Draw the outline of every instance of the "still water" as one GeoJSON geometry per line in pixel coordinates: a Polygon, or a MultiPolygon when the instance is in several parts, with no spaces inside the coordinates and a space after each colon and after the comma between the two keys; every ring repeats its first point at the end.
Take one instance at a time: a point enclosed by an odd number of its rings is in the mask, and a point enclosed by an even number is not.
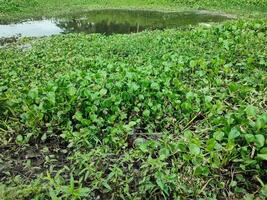
{"type": "Polygon", "coordinates": [[[0,24],[0,37],[26,36],[33,37],[49,36],[53,35],[71,33],[75,32],[78,33],[82,32],[85,33],[99,33],[108,35],[115,34],[126,34],[140,32],[146,30],[150,30],[182,27],[188,25],[195,25],[200,23],[219,22],[229,19],[226,16],[210,14],[198,12],[165,12],[147,11],[125,10],[95,10],[97,11],[92,11],[69,16],[65,16],[51,19],[46,19],[30,20],[18,23],[0,24]]]}

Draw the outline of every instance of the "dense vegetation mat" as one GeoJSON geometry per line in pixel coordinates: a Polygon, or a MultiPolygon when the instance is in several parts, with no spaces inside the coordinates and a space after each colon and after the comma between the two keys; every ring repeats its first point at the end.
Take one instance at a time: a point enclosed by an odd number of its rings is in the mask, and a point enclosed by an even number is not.
{"type": "Polygon", "coordinates": [[[182,199],[241,199],[244,195],[246,199],[263,199],[267,194],[267,125],[267,70],[267,24],[263,21],[236,21],[210,27],[202,27],[174,30],[147,32],[131,35],[120,35],[110,36],[73,34],[20,42],[29,44],[26,49],[19,42],[0,51],[0,199],[7,199],[182,199]]]}

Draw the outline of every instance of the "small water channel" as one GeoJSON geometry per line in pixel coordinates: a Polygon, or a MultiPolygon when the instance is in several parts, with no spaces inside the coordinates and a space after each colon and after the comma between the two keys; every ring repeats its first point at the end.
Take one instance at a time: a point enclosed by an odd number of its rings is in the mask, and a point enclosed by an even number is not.
{"type": "Polygon", "coordinates": [[[218,15],[198,12],[165,12],[149,11],[127,10],[96,10],[78,14],[48,19],[47,18],[28,20],[23,22],[0,24],[0,38],[8,38],[16,36],[38,37],[55,35],[59,34],[76,33],[99,33],[107,35],[116,34],[126,34],[140,32],[146,30],[151,30],[171,28],[175,28],[188,25],[195,25],[201,23],[220,22],[229,19],[227,16],[218,15]]]}

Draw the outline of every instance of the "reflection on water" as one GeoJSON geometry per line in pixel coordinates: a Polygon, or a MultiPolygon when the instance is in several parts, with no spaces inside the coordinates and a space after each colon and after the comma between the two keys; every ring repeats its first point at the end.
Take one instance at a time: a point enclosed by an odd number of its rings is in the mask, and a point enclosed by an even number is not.
{"type": "Polygon", "coordinates": [[[41,20],[37,21],[32,21],[15,24],[5,25],[0,25],[0,37],[3,37],[19,35],[25,36],[34,37],[48,36],[60,33],[64,31],[59,27],[55,21],[51,20],[41,20]]]}
{"type": "Polygon", "coordinates": [[[139,32],[145,30],[150,30],[181,27],[187,25],[194,25],[199,23],[218,22],[228,19],[225,16],[204,14],[193,12],[169,12],[169,13],[150,11],[140,11],[118,10],[100,10],[96,11],[92,11],[69,16],[51,19],[38,20],[4,25],[0,25],[0,37],[11,37],[17,35],[34,37],[47,36],[65,33],[80,32],[89,33],[100,33],[108,35],[118,33],[123,34],[139,32]]]}

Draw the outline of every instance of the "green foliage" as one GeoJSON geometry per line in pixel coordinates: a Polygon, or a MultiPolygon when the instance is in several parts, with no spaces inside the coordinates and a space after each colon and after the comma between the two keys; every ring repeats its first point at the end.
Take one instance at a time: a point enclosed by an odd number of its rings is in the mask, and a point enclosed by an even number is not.
{"type": "MultiPolygon", "coordinates": [[[[267,63],[266,59],[267,27],[264,21],[256,20],[246,21],[241,20],[213,26],[209,28],[199,27],[180,30],[172,30],[148,32],[132,35],[118,35],[110,36],[74,34],[52,37],[29,41],[33,48],[23,52],[17,44],[0,50],[0,95],[1,109],[0,132],[6,136],[5,140],[10,146],[23,147],[47,145],[42,151],[52,148],[52,152],[44,158],[43,170],[49,173],[37,173],[25,183],[24,189],[20,188],[20,183],[12,183],[13,174],[4,174],[6,180],[2,190],[8,191],[17,187],[24,198],[81,199],[85,197],[95,199],[167,199],[171,196],[175,199],[206,199],[251,197],[252,194],[259,198],[266,194],[264,179],[266,175],[267,135],[266,91],[267,63]],[[35,179],[45,186],[33,190],[24,190],[31,187],[35,179]],[[63,148],[68,154],[63,156],[59,153],[63,148]],[[60,157],[55,162],[51,154],[60,157]],[[53,148],[56,142],[61,147],[53,148]]],[[[10,166],[3,165],[4,169],[10,166]]]]}
{"type": "Polygon", "coordinates": [[[36,0],[0,0],[0,12],[16,12],[21,11],[26,8],[31,7],[37,6],[38,5],[38,1],[36,0]]]}

